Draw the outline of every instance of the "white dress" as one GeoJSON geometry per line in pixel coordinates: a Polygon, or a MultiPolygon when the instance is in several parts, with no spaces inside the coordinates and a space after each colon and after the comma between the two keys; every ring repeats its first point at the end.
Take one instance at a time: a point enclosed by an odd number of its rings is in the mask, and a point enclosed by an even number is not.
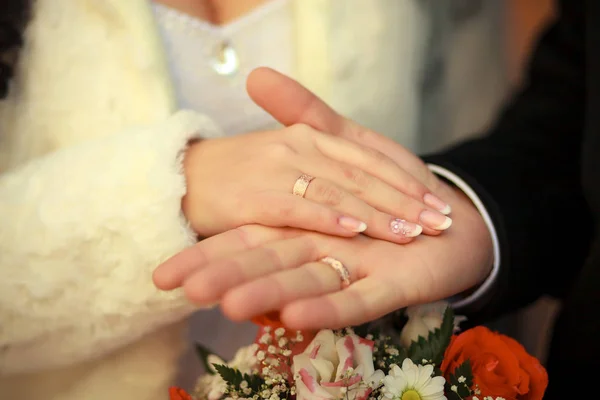
{"type": "MultiPolygon", "coordinates": [[[[223,26],[217,26],[156,3],[154,9],[170,63],[170,67],[181,108],[198,111],[212,118],[226,136],[273,128],[278,125],[275,120],[252,102],[245,90],[246,77],[255,67],[268,66],[287,74],[292,74],[293,50],[291,3],[287,0],[273,0],[262,5],[243,17],[223,26]]],[[[237,348],[252,342],[256,333],[256,327],[250,323],[236,324],[226,319],[218,309],[197,312],[191,319],[191,342],[199,342],[225,358],[231,357],[237,348]]],[[[190,350],[182,362],[182,385],[189,387],[202,371],[195,354],[190,350]]]]}

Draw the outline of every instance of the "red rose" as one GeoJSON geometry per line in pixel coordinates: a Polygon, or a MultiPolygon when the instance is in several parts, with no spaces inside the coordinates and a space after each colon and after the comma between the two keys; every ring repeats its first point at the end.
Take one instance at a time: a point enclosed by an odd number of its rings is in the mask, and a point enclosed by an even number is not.
{"type": "Polygon", "coordinates": [[[169,390],[170,400],[193,400],[193,398],[184,390],[180,388],[176,387],[170,387],[169,390]]]}
{"type": "Polygon", "coordinates": [[[275,312],[270,312],[254,318],[253,317],[252,322],[259,326],[263,327],[267,326],[275,329],[284,326],[280,319],[280,315],[278,311],[273,311],[275,312]]]}
{"type": "Polygon", "coordinates": [[[452,339],[451,343],[446,352],[441,368],[446,378],[461,364],[468,359],[471,363],[475,388],[480,390],[480,398],[487,396],[498,397],[503,397],[507,400],[541,400],[548,384],[547,372],[537,359],[527,353],[523,346],[511,338],[491,331],[484,327],[477,327],[466,331],[452,339]]]}

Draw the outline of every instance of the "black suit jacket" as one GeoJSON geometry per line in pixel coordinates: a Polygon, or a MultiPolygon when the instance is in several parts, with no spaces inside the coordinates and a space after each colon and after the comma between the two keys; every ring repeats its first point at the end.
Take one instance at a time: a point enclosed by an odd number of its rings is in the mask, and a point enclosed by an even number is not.
{"type": "Polygon", "coordinates": [[[447,152],[426,158],[430,162],[444,166],[462,176],[478,193],[491,213],[500,236],[502,261],[500,279],[487,300],[468,312],[477,320],[493,317],[529,303],[546,293],[564,299],[563,310],[555,326],[548,365],[550,384],[546,399],[600,398],[600,388],[585,378],[600,371],[600,188],[600,0],[565,0],[558,3],[559,14],[557,19],[544,34],[532,59],[527,80],[522,90],[503,112],[496,126],[488,136],[461,144],[447,152]],[[592,391],[583,390],[581,385],[591,385],[592,391]]]}

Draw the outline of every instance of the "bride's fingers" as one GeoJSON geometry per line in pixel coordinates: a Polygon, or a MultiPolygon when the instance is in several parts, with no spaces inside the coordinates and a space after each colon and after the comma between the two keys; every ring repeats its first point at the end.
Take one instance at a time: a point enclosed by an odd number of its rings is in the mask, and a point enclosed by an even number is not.
{"type": "MultiPolygon", "coordinates": [[[[367,223],[360,219],[361,214],[354,208],[347,207],[343,208],[335,208],[325,202],[309,198],[305,194],[304,198],[289,193],[272,191],[264,191],[255,195],[241,207],[246,207],[246,214],[250,217],[245,223],[259,223],[266,226],[279,227],[287,226],[336,236],[351,237],[363,232],[367,229],[367,223]]],[[[310,182],[308,190],[311,186],[320,185],[320,179],[315,179],[310,182]]]]}
{"type": "MultiPolygon", "coordinates": [[[[376,194],[386,195],[389,200],[387,207],[383,204],[380,211],[373,205],[363,200],[357,195],[349,192],[324,179],[315,178],[307,190],[305,196],[306,200],[332,207],[343,213],[351,214],[366,224],[365,234],[371,237],[401,244],[407,243],[422,233],[423,226],[408,221],[417,220],[423,207],[414,201],[393,190],[383,193],[374,186],[372,190],[377,193],[365,196],[377,203],[376,194]],[[387,213],[383,211],[395,212],[395,214],[387,213]]],[[[442,223],[447,217],[439,214],[442,223]]]]}
{"type": "MultiPolygon", "coordinates": [[[[405,239],[417,236],[423,231],[430,235],[438,234],[451,226],[452,220],[445,215],[408,196],[369,174],[355,167],[339,165],[331,166],[326,162],[315,161],[313,167],[316,171],[320,170],[324,179],[315,179],[308,188],[305,197],[310,200],[332,206],[343,213],[349,213],[367,224],[368,228],[366,232],[369,236],[400,243],[406,243],[405,239]],[[397,220],[409,221],[409,223],[401,222],[405,225],[403,229],[390,229],[397,220]]],[[[308,164],[305,168],[310,171],[308,164]]]]}
{"type": "Polygon", "coordinates": [[[219,300],[228,291],[235,287],[264,276],[268,276],[278,271],[297,267],[318,258],[324,248],[318,248],[314,240],[304,235],[299,237],[283,240],[275,241],[247,251],[242,251],[207,264],[205,268],[197,269],[184,280],[183,287],[188,299],[197,304],[211,304],[219,300]]]}
{"type": "Polygon", "coordinates": [[[271,229],[260,226],[243,226],[206,239],[180,252],[159,265],[153,273],[153,282],[160,290],[172,290],[180,287],[185,279],[195,271],[216,260],[228,254],[252,248],[276,239],[280,239],[292,233],[283,230],[271,229]]]}
{"type": "Polygon", "coordinates": [[[389,138],[364,128],[340,115],[314,94],[296,81],[269,68],[262,67],[255,70],[249,75],[247,83],[247,91],[254,102],[283,124],[287,126],[300,123],[308,125],[319,131],[333,134],[379,151],[386,155],[413,176],[423,182],[429,189],[433,190],[437,188],[436,181],[420,159],[410,151],[389,138]]]}
{"type": "MultiPolygon", "coordinates": [[[[377,178],[391,187],[416,200],[446,215],[451,212],[450,205],[438,198],[420,181],[408,173],[384,153],[348,140],[325,134],[313,134],[315,145],[319,151],[331,159],[347,165],[354,166],[356,171],[363,171],[377,178]]],[[[350,174],[351,178],[357,174],[350,174]]]]}
{"type": "MultiPolygon", "coordinates": [[[[304,198],[286,193],[267,191],[261,192],[248,199],[242,207],[247,207],[243,213],[247,215],[245,223],[259,223],[269,226],[278,227],[285,226],[342,237],[352,237],[364,232],[371,237],[401,244],[407,243],[424,231],[421,225],[409,221],[419,220],[424,208],[422,204],[388,187],[388,191],[382,190],[377,185],[373,185],[373,192],[365,195],[375,203],[387,203],[387,208],[397,212],[393,214],[380,211],[356,195],[347,191],[325,179],[315,177],[307,187],[304,198]],[[388,200],[379,202],[377,195],[388,200]]],[[[444,224],[448,217],[434,211],[428,211],[433,217],[434,226],[440,231],[446,229],[450,224],[444,224]]]]}

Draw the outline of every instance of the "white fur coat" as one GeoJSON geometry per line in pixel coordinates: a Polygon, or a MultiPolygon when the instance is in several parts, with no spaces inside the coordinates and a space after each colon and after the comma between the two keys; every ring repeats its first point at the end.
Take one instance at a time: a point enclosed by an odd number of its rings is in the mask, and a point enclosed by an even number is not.
{"type": "MultiPolygon", "coordinates": [[[[180,201],[186,189],[181,167],[181,156],[190,138],[220,135],[209,119],[196,113],[177,110],[166,62],[149,3],[145,0],[37,0],[9,98],[0,103],[0,364],[0,398],[33,400],[110,399],[158,400],[167,398],[166,388],[173,379],[178,358],[184,346],[184,318],[192,311],[179,292],[162,293],[152,287],[151,272],[160,261],[195,242],[194,236],[180,212],[180,201]]],[[[296,76],[341,111],[360,120],[374,104],[399,116],[398,132],[416,132],[418,108],[414,82],[422,56],[418,51],[425,19],[411,1],[297,0],[294,6],[298,31],[296,76]],[[392,16],[398,12],[413,13],[414,26],[406,29],[394,25],[392,16]],[[374,83],[367,86],[361,77],[370,76],[374,83]],[[400,64],[406,72],[398,74],[400,64]]]]}

